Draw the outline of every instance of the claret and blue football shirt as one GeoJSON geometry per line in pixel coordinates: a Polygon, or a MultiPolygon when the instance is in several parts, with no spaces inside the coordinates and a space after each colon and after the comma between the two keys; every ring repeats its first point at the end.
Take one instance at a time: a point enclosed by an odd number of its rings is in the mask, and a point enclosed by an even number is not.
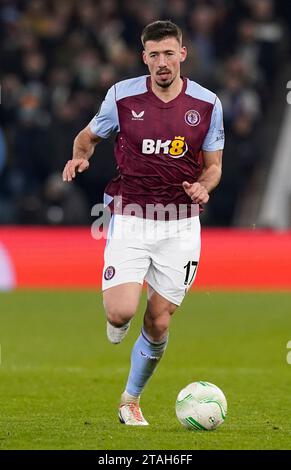
{"type": "Polygon", "coordinates": [[[148,204],[178,205],[194,206],[182,186],[183,181],[196,182],[203,170],[202,151],[216,151],[224,148],[223,120],[221,102],[215,94],[187,78],[183,78],[183,86],[179,95],[166,104],[152,92],[150,76],[142,76],[119,82],[109,89],[99,111],[89,124],[91,131],[96,135],[105,139],[116,131],[115,154],[119,175],[110,182],[105,191],[107,200],[111,200],[115,196],[122,196],[122,206],[137,204],[145,210],[148,204]]]}

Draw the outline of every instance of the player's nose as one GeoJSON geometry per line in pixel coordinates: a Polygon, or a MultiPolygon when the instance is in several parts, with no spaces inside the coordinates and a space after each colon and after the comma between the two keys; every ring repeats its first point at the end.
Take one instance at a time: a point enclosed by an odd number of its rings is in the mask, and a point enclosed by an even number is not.
{"type": "Polygon", "coordinates": [[[161,54],[159,55],[158,66],[161,68],[165,67],[167,65],[166,58],[163,54],[161,54]]]}

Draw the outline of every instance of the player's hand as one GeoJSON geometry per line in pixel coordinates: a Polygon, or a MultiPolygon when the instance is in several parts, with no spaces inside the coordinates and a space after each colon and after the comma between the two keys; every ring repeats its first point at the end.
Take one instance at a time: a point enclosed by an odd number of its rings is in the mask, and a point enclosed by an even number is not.
{"type": "Polygon", "coordinates": [[[185,181],[182,184],[183,187],[188,196],[191,197],[192,201],[197,204],[206,203],[207,203],[209,199],[209,195],[207,189],[202,185],[198,182],[191,184],[189,182],[185,181]]]}
{"type": "Polygon", "coordinates": [[[68,181],[68,182],[72,181],[73,178],[75,178],[77,172],[81,173],[89,168],[89,164],[88,160],[81,158],[79,159],[73,159],[68,161],[65,166],[63,172],[63,181],[68,181]]]}

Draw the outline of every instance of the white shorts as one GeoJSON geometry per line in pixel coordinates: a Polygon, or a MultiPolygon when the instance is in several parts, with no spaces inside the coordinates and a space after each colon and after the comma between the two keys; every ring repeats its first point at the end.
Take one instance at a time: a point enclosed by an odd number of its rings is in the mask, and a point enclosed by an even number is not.
{"type": "Polygon", "coordinates": [[[200,256],[200,223],[199,216],[177,220],[165,221],[145,219],[133,216],[116,215],[112,216],[108,229],[107,240],[104,255],[104,266],[102,280],[102,289],[105,290],[114,286],[130,282],[135,282],[143,284],[144,280],[159,294],[176,305],[180,305],[186,293],[194,281],[200,256]]]}

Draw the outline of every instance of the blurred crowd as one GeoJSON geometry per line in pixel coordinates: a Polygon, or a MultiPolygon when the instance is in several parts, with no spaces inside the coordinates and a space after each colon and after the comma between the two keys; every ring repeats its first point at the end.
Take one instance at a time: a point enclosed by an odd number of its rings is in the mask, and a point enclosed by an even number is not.
{"type": "Polygon", "coordinates": [[[257,0],[137,0],[18,0],[3,0],[0,4],[0,74],[1,94],[0,117],[0,223],[43,224],[86,224],[91,222],[90,208],[102,200],[104,187],[115,172],[115,165],[112,144],[114,137],[101,143],[97,148],[89,172],[80,175],[74,184],[63,183],[61,177],[63,165],[71,157],[73,138],[94,116],[108,88],[116,81],[148,73],[141,60],[140,33],[145,25],[157,19],[171,19],[183,29],[183,41],[188,49],[188,58],[182,69],[183,74],[216,92],[223,103],[226,134],[223,180],[205,213],[205,223],[211,225],[231,225],[239,201],[246,188],[255,166],[264,157],[262,145],[264,117],[272,104],[272,95],[282,64],[290,59],[289,34],[291,18],[289,1],[257,0]]]}

